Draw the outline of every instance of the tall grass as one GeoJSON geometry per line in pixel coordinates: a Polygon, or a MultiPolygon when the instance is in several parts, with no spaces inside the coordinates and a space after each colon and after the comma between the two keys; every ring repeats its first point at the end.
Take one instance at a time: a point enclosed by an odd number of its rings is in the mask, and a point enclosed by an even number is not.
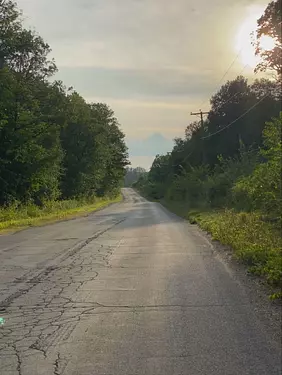
{"type": "Polygon", "coordinates": [[[119,202],[121,200],[121,196],[119,195],[114,198],[90,198],[56,201],[49,201],[45,202],[44,207],[41,208],[33,204],[23,205],[15,204],[6,208],[0,208],[0,232],[11,229],[16,229],[29,226],[41,225],[46,223],[70,218],[83,215],[102,208],[105,207],[111,203],[119,202]]]}
{"type": "Polygon", "coordinates": [[[241,212],[237,212],[233,210],[227,210],[215,212],[192,212],[187,216],[191,221],[199,224],[201,228],[211,233],[214,240],[218,240],[223,244],[231,246],[234,252],[236,258],[244,263],[249,267],[249,271],[255,274],[265,277],[268,283],[276,287],[281,290],[282,286],[282,240],[279,225],[268,222],[264,222],[260,214],[254,212],[250,213],[241,212]]]}
{"type": "Polygon", "coordinates": [[[223,244],[230,246],[234,252],[234,257],[239,261],[247,265],[249,272],[262,277],[273,287],[273,291],[272,298],[282,298],[282,250],[281,221],[272,221],[264,220],[264,216],[258,212],[239,212],[233,209],[219,209],[215,210],[207,207],[192,209],[188,202],[161,200],[160,202],[171,211],[182,217],[186,218],[193,224],[197,224],[204,230],[210,233],[213,239],[218,241],[223,244]]]}

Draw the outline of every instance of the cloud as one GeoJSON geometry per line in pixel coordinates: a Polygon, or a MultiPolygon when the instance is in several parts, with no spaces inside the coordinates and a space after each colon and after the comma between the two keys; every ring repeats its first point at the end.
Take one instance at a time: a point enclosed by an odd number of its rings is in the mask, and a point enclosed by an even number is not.
{"type": "MultiPolygon", "coordinates": [[[[194,119],[190,115],[190,111],[198,110],[202,101],[207,100],[203,109],[208,109],[208,99],[219,87],[220,79],[237,54],[236,45],[236,35],[247,16],[251,5],[267,5],[269,0],[226,0],[164,0],[160,1],[144,0],[17,0],[19,6],[24,12],[25,23],[35,28],[51,46],[59,69],[57,78],[63,80],[67,86],[73,86],[88,100],[102,101],[107,103],[114,109],[128,140],[138,138],[143,139],[156,132],[170,139],[183,134],[186,126],[194,119]]],[[[234,79],[244,67],[238,58],[225,78],[234,79]]],[[[251,70],[245,70],[243,74],[252,74],[251,70]]],[[[141,160],[142,156],[135,156],[135,160],[141,160]]]]}
{"type": "Polygon", "coordinates": [[[57,76],[64,81],[68,85],[72,85],[85,96],[89,96],[94,93],[98,97],[121,98],[136,98],[169,97],[173,98],[180,97],[196,97],[201,96],[202,92],[206,90],[211,90],[214,86],[215,82],[211,74],[196,72],[190,72],[183,69],[121,69],[97,68],[88,68],[62,68],[57,76]]]}
{"type": "Polygon", "coordinates": [[[177,0],[173,2],[169,0],[156,1],[148,0],[109,0],[105,1],[99,0],[18,0],[19,5],[24,9],[28,23],[35,26],[42,35],[46,38],[53,48],[59,66],[67,65],[72,66],[95,66],[128,68],[155,67],[195,66],[199,69],[206,69],[208,65],[213,70],[221,69],[221,64],[225,65],[233,48],[232,41],[232,36],[244,15],[242,11],[248,2],[244,1],[227,0],[177,0]]]}
{"type": "Polygon", "coordinates": [[[134,156],[130,158],[131,163],[131,167],[135,168],[138,167],[143,166],[141,167],[145,168],[148,172],[153,162],[155,157],[151,156],[134,156]]]}
{"type": "Polygon", "coordinates": [[[161,133],[155,133],[145,139],[130,140],[126,143],[129,149],[129,153],[130,157],[141,157],[145,155],[153,157],[158,154],[165,154],[173,149],[173,141],[164,137],[161,133]]]}
{"type": "MultiPolygon", "coordinates": [[[[120,122],[128,140],[143,139],[155,132],[160,133],[170,139],[184,135],[184,130],[190,122],[196,120],[189,113],[199,107],[197,101],[187,101],[185,97],[181,99],[165,98],[156,98],[146,101],[135,99],[137,100],[119,100],[108,98],[102,98],[102,102],[107,102],[115,112],[116,115],[120,122]]],[[[89,102],[95,102],[101,100],[101,98],[88,98],[89,102]]]]}

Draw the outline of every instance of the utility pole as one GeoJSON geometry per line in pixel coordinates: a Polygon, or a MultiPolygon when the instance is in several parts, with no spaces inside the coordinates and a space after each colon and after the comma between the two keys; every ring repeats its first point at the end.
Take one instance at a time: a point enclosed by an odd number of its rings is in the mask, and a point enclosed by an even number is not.
{"type": "Polygon", "coordinates": [[[203,119],[203,115],[206,115],[210,113],[208,112],[204,112],[201,110],[198,112],[191,112],[191,115],[196,115],[196,116],[200,115],[201,119],[201,125],[203,128],[204,123],[203,119]]]}
{"type": "MultiPolygon", "coordinates": [[[[201,119],[201,127],[203,132],[204,124],[203,115],[206,115],[210,112],[203,112],[200,108],[200,111],[198,112],[191,112],[191,115],[196,115],[196,116],[200,115],[201,119]]],[[[204,146],[202,150],[203,163],[206,164],[206,152],[204,146]]]]}

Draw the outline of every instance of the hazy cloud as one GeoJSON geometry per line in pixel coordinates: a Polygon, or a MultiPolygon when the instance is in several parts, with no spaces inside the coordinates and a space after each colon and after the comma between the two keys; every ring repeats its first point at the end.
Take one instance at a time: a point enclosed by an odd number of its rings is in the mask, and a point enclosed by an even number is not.
{"type": "MultiPolygon", "coordinates": [[[[186,126],[192,119],[189,114],[191,110],[198,110],[203,100],[208,98],[218,87],[219,80],[238,52],[235,47],[238,29],[254,6],[266,6],[268,0],[177,0],[153,1],[149,0],[17,0],[24,12],[25,22],[36,29],[51,46],[60,71],[56,78],[62,79],[68,86],[72,86],[89,100],[95,99],[110,104],[115,111],[129,140],[133,137],[145,138],[156,132],[161,133],[170,139],[183,133],[186,126]]],[[[226,78],[233,78],[242,70],[243,64],[239,59],[232,68],[226,78]]],[[[251,70],[247,68],[243,74],[251,74],[251,70]]]]}
{"type": "Polygon", "coordinates": [[[99,68],[91,68],[85,67],[83,68],[65,68],[60,71],[58,75],[63,81],[71,83],[76,87],[79,92],[83,91],[84,95],[90,96],[94,91],[96,96],[114,98],[128,98],[126,99],[157,97],[169,97],[173,98],[180,97],[198,97],[202,95],[203,91],[213,89],[215,81],[211,73],[203,72],[200,76],[197,72],[181,69],[121,69],[99,68]]]}

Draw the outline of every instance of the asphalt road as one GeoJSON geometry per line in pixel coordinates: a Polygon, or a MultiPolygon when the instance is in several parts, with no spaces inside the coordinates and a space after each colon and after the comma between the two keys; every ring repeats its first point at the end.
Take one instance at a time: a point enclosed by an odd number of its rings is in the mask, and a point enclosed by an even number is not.
{"type": "Polygon", "coordinates": [[[124,189],[125,201],[86,217],[43,227],[30,229],[10,235],[0,237],[0,260],[1,304],[0,317],[6,320],[0,328],[0,375],[7,375],[172,375],[281,375],[280,347],[267,333],[257,316],[244,288],[233,276],[232,272],[216,254],[211,245],[198,229],[163,209],[159,204],[147,202],[130,189],[124,189]]]}

